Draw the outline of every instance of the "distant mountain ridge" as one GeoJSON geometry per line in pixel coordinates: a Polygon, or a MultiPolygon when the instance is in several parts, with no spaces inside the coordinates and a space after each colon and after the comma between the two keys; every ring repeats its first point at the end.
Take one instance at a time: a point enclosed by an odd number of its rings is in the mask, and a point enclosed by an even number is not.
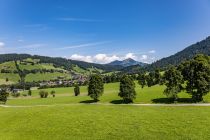
{"type": "Polygon", "coordinates": [[[127,67],[130,66],[137,65],[144,66],[148,64],[140,62],[134,60],[130,58],[127,59],[121,61],[117,60],[116,60],[112,62],[108,63],[108,65],[119,66],[127,67]]]}

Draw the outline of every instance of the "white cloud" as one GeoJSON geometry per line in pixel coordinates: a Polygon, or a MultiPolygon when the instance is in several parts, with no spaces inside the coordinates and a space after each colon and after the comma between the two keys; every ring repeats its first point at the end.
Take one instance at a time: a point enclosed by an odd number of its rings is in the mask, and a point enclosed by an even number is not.
{"type": "Polygon", "coordinates": [[[147,60],[148,58],[148,56],[146,55],[141,55],[140,59],[143,60],[147,60]]]}
{"type": "Polygon", "coordinates": [[[142,54],[144,55],[137,55],[133,53],[128,53],[124,55],[115,55],[101,54],[97,54],[93,56],[88,56],[90,55],[86,56],[85,55],[73,54],[74,55],[70,56],[70,59],[83,61],[97,63],[104,64],[109,63],[116,60],[122,60],[130,58],[134,59],[134,60],[146,63],[150,63],[154,61],[155,60],[154,56],[148,55],[142,54]]]}
{"type": "Polygon", "coordinates": [[[93,62],[92,59],[92,57],[90,56],[84,56],[76,54],[74,54],[69,58],[75,60],[76,60],[89,62],[93,62]]]}
{"type": "Polygon", "coordinates": [[[157,52],[155,50],[151,50],[150,49],[149,53],[153,54],[157,52]]]}
{"type": "Polygon", "coordinates": [[[0,42],[0,48],[4,47],[5,45],[5,43],[4,42],[0,42]]]}
{"type": "Polygon", "coordinates": [[[125,55],[125,59],[131,58],[132,59],[136,59],[136,56],[132,53],[128,53],[125,55]]]}
{"type": "Polygon", "coordinates": [[[98,54],[94,56],[94,62],[101,63],[108,63],[115,60],[119,60],[120,58],[117,56],[116,55],[108,56],[105,54],[98,54]]]}

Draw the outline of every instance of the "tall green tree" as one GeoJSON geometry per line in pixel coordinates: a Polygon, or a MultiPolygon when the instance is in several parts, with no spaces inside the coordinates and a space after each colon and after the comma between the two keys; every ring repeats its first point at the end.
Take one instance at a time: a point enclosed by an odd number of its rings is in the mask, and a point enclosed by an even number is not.
{"type": "Polygon", "coordinates": [[[1,103],[5,104],[7,100],[7,98],[9,95],[10,94],[6,91],[7,90],[3,88],[1,89],[0,90],[0,103],[1,103]]]}
{"type": "Polygon", "coordinates": [[[146,78],[146,77],[145,73],[141,73],[139,74],[137,80],[138,78],[138,84],[141,85],[142,88],[145,88],[143,87],[147,85],[146,78]]]}
{"type": "Polygon", "coordinates": [[[88,86],[88,96],[89,96],[93,99],[95,100],[93,101],[98,101],[99,97],[102,96],[102,95],[104,91],[104,85],[103,80],[101,76],[97,74],[93,75],[91,75],[90,78],[88,86]]]}
{"type": "Polygon", "coordinates": [[[131,77],[130,77],[126,75],[125,75],[121,78],[120,83],[120,91],[118,95],[119,96],[124,99],[122,100],[126,103],[128,103],[133,102],[133,101],[136,97],[135,84],[131,77]]]}
{"type": "Polygon", "coordinates": [[[202,101],[203,100],[203,96],[207,94],[210,90],[210,64],[209,57],[207,57],[203,55],[198,55],[192,60],[185,63],[187,64],[184,64],[184,69],[182,70],[186,72],[184,76],[187,81],[186,91],[190,94],[192,95],[192,99],[196,102],[202,101]]]}
{"type": "Polygon", "coordinates": [[[150,87],[155,85],[155,73],[154,72],[150,72],[146,77],[147,86],[150,87]]]}
{"type": "Polygon", "coordinates": [[[160,70],[158,69],[156,69],[154,75],[154,84],[156,85],[157,84],[161,84],[161,80],[162,78],[160,72],[160,70]]]}
{"type": "Polygon", "coordinates": [[[179,71],[174,67],[173,66],[171,67],[167,70],[165,71],[164,75],[164,79],[166,87],[165,91],[164,89],[164,93],[169,99],[170,97],[173,101],[177,100],[178,96],[177,94],[181,91],[182,87],[181,89],[183,81],[183,76],[182,76],[180,71],[179,71]]]}

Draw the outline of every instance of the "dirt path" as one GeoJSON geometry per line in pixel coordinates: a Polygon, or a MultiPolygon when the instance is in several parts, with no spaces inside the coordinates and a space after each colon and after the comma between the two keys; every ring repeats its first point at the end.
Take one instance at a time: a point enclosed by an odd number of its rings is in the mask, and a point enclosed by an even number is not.
{"type": "Polygon", "coordinates": [[[22,105],[0,105],[0,107],[9,108],[23,108],[38,107],[48,107],[61,106],[65,106],[80,105],[105,105],[110,106],[108,105],[115,106],[156,106],[171,107],[187,106],[210,106],[210,103],[206,103],[190,104],[119,104],[103,103],[92,103],[88,104],[82,103],[76,103],[74,104],[60,104],[44,105],[24,105],[26,106],[22,105]]]}

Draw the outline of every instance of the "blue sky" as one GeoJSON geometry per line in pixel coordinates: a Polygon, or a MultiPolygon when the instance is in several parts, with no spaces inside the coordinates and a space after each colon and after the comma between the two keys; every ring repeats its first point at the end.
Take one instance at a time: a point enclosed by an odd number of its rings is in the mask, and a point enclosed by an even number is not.
{"type": "Polygon", "coordinates": [[[210,0],[0,0],[0,53],[25,53],[52,56],[57,56],[99,63],[106,63],[118,59],[133,58],[139,61],[150,63],[156,60],[173,54],[196,42],[206,38],[210,33],[210,0]]]}

